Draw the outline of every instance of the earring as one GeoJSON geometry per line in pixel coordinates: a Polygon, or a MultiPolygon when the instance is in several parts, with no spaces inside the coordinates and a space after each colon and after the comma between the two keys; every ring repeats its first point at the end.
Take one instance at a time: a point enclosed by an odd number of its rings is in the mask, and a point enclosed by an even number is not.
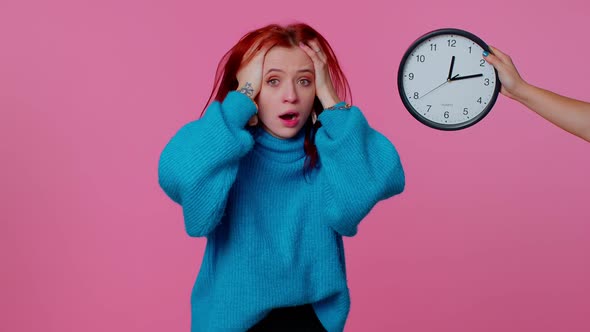
{"type": "Polygon", "coordinates": [[[314,126],[317,120],[317,115],[315,111],[312,111],[311,115],[312,119],[312,123],[314,126]]]}

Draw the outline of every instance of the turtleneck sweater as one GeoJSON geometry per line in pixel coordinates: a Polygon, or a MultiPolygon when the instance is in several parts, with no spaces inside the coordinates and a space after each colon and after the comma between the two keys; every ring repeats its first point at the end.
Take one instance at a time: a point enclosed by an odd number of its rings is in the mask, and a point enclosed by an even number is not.
{"type": "Polygon", "coordinates": [[[338,110],[324,110],[317,119],[323,124],[314,136],[320,163],[310,172],[304,174],[305,154],[303,148],[305,136],[303,128],[294,138],[282,139],[273,136],[263,129],[246,127],[248,119],[257,112],[255,104],[245,95],[231,91],[222,102],[214,101],[207,109],[203,117],[182,127],[167,144],[160,157],[158,170],[160,186],[171,199],[182,206],[186,231],[192,237],[206,237],[207,243],[199,272],[191,295],[192,315],[191,331],[245,331],[263,318],[274,308],[310,304],[327,331],[343,331],[350,308],[350,297],[347,285],[343,237],[356,235],[360,222],[378,202],[403,191],[406,182],[397,150],[387,138],[370,127],[357,106],[338,110]]]}

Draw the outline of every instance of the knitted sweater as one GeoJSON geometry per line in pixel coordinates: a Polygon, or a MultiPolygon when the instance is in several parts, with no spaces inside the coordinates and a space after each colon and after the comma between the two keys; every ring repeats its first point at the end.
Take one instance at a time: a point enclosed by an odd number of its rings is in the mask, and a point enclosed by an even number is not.
{"type": "Polygon", "coordinates": [[[304,130],[291,139],[278,139],[261,129],[246,129],[247,120],[256,112],[255,104],[245,95],[232,90],[222,102],[213,102],[201,119],[186,124],[172,138],[163,150],[159,162],[159,183],[167,195],[182,207],[186,231],[190,236],[207,238],[205,253],[192,293],[192,331],[245,331],[269,313],[272,308],[311,303],[323,326],[329,331],[342,331],[350,309],[342,236],[354,236],[357,232],[357,226],[377,202],[402,192],[405,185],[404,174],[397,151],[388,139],[370,127],[359,109],[354,106],[346,110],[326,110],[318,116],[323,126],[317,131],[315,141],[319,155],[319,165],[305,178],[303,172],[305,157],[303,148],[304,130]]]}

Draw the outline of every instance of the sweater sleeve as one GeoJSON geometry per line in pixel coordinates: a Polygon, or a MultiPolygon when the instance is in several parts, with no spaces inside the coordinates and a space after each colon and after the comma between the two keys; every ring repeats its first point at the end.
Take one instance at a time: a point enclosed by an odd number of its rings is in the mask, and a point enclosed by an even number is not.
{"type": "Polygon", "coordinates": [[[215,101],[208,108],[202,118],[184,125],[168,142],[161,154],[158,165],[159,184],[166,194],[175,202],[182,206],[186,231],[191,236],[205,236],[214,230],[224,213],[229,191],[235,181],[240,159],[254,146],[254,139],[245,127],[249,118],[256,113],[256,106],[248,97],[238,92],[230,91],[222,103],[215,101]]]}
{"type": "Polygon", "coordinates": [[[405,177],[398,153],[392,143],[383,135],[370,127],[365,117],[357,107],[351,105],[351,109],[337,110],[324,110],[317,119],[323,124],[317,131],[315,142],[320,160],[320,168],[318,176],[321,184],[324,201],[324,219],[336,232],[344,236],[354,236],[357,232],[358,225],[361,221],[379,201],[400,193],[405,189],[405,177]]]}

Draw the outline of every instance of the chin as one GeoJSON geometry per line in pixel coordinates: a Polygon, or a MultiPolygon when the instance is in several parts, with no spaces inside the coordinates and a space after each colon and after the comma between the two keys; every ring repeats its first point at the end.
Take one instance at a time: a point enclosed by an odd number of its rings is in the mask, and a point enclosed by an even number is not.
{"type": "Polygon", "coordinates": [[[288,130],[283,130],[276,132],[274,132],[274,136],[275,136],[282,139],[289,139],[295,137],[298,132],[298,130],[292,129],[286,129],[288,130]]]}
{"type": "Polygon", "coordinates": [[[302,128],[287,128],[283,127],[275,129],[265,127],[263,128],[273,136],[282,139],[288,139],[292,138],[297,135],[302,128]]]}

